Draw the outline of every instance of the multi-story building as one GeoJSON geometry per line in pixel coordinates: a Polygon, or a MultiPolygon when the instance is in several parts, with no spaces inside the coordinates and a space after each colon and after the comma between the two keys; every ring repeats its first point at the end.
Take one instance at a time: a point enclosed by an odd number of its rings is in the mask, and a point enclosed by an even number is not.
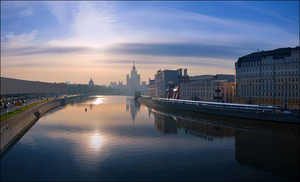
{"type": "Polygon", "coordinates": [[[155,95],[155,87],[154,83],[155,85],[155,80],[151,80],[149,77],[149,81],[147,95],[154,97],[155,95]]]}
{"type": "Polygon", "coordinates": [[[133,62],[133,66],[132,68],[130,78],[128,74],[126,76],[126,84],[129,89],[133,91],[141,90],[140,87],[140,74],[137,74],[136,68],[135,66],[135,62],[133,62]]]}
{"type": "Polygon", "coordinates": [[[199,76],[189,77],[189,82],[184,83],[180,83],[180,99],[189,100],[209,101],[212,102],[220,102],[233,103],[234,101],[234,87],[235,89],[234,75],[224,75],[220,74],[215,76],[211,75],[205,75],[199,76]],[[221,79],[223,78],[227,78],[229,80],[221,79]]]}
{"type": "MultiPolygon", "coordinates": [[[[167,84],[169,81],[173,81],[176,85],[178,82],[178,77],[181,76],[182,76],[182,70],[181,68],[177,70],[162,70],[164,71],[158,70],[156,75],[155,76],[155,81],[154,86],[155,92],[155,96],[158,97],[164,98],[166,95],[167,84]]],[[[185,74],[187,74],[186,68],[185,70],[185,74]]]]}
{"type": "Polygon", "coordinates": [[[282,106],[285,108],[294,108],[299,109],[300,100],[299,99],[299,74],[300,70],[299,63],[299,46],[292,48],[281,48],[269,51],[255,52],[239,58],[235,64],[236,74],[236,103],[243,103],[263,105],[269,105],[282,106]]]}

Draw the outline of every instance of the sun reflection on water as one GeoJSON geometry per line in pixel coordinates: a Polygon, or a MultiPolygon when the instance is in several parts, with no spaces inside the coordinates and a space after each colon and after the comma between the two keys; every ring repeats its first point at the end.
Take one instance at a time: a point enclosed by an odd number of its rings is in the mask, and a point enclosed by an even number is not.
{"type": "Polygon", "coordinates": [[[96,99],[97,100],[93,102],[93,104],[98,105],[102,103],[103,103],[104,98],[100,97],[96,99]]]}
{"type": "Polygon", "coordinates": [[[96,134],[92,136],[92,138],[91,142],[95,150],[99,150],[100,147],[102,143],[102,139],[99,134],[96,134]]]}

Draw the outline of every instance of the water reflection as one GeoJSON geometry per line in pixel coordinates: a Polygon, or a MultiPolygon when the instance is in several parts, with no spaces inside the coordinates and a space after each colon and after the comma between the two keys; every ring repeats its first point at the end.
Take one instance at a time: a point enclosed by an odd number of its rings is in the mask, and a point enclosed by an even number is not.
{"type": "MultiPolygon", "coordinates": [[[[184,128],[186,135],[191,134],[211,142],[215,137],[219,138],[228,137],[235,137],[235,158],[239,164],[250,167],[254,169],[269,172],[275,175],[281,175],[293,179],[299,179],[299,126],[295,125],[279,123],[274,124],[269,122],[269,128],[265,129],[266,122],[256,128],[243,125],[242,120],[240,125],[227,123],[222,126],[219,122],[210,121],[203,118],[194,118],[192,117],[184,118],[187,117],[174,112],[151,109],[149,106],[148,110],[148,114],[154,114],[154,122],[157,130],[165,134],[174,134],[178,133],[178,129],[184,128]]],[[[227,118],[235,123],[235,119],[227,118]]],[[[219,118],[219,120],[223,120],[225,118],[219,118]]]]}
{"type": "Polygon", "coordinates": [[[17,180],[21,181],[50,180],[72,181],[79,180],[86,181],[90,180],[117,181],[123,180],[131,181],[136,180],[184,181],[195,180],[212,181],[272,180],[299,180],[299,125],[287,125],[219,117],[209,115],[197,114],[167,110],[160,110],[135,103],[132,97],[118,96],[97,96],[84,100],[74,102],[53,110],[35,124],[1,161],[1,180],[17,180]],[[99,98],[104,98],[100,104],[95,103],[99,98]],[[89,107],[88,112],[83,111],[89,107]]]}
{"type": "Polygon", "coordinates": [[[131,99],[127,99],[126,106],[126,111],[128,112],[130,109],[130,113],[132,117],[133,124],[134,124],[135,116],[136,118],[137,114],[140,110],[141,104],[138,102],[130,98],[131,99]]]}
{"type": "Polygon", "coordinates": [[[95,149],[96,150],[98,151],[102,143],[102,139],[100,135],[97,133],[96,134],[92,136],[92,138],[91,142],[93,146],[95,149]]]}
{"type": "Polygon", "coordinates": [[[242,165],[249,166],[255,169],[270,172],[275,175],[279,174],[290,178],[299,179],[299,132],[284,131],[278,132],[266,132],[253,130],[235,129],[235,157],[238,162],[242,165]]]}

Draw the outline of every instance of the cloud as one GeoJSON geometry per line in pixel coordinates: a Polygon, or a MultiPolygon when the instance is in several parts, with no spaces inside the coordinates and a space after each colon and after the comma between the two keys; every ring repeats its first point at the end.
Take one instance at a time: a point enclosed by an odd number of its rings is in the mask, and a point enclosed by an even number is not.
{"type": "Polygon", "coordinates": [[[67,25],[71,23],[72,21],[73,12],[76,11],[77,8],[76,8],[79,2],[74,2],[58,1],[60,2],[54,1],[47,1],[43,3],[47,4],[46,5],[51,14],[58,20],[60,24],[65,25],[67,25]]]}
{"type": "Polygon", "coordinates": [[[241,55],[245,52],[245,48],[222,45],[215,45],[195,43],[128,43],[124,44],[118,44],[106,49],[107,52],[115,54],[128,55],[128,54],[160,56],[183,57],[195,57],[216,58],[232,58],[236,59],[237,57],[241,55]]]}
{"type": "Polygon", "coordinates": [[[20,13],[20,16],[31,16],[33,13],[31,6],[29,8],[25,10],[20,13]]]}
{"type": "Polygon", "coordinates": [[[14,33],[13,32],[9,32],[9,34],[5,35],[4,38],[0,38],[4,41],[2,42],[1,43],[1,49],[6,47],[13,46],[21,46],[25,44],[31,43],[35,38],[35,37],[38,33],[38,30],[34,30],[29,33],[23,33],[20,35],[14,35],[14,33]]]}
{"type": "Polygon", "coordinates": [[[5,57],[15,56],[32,55],[51,54],[89,54],[93,52],[97,52],[95,51],[97,50],[86,47],[80,46],[82,47],[76,46],[50,46],[42,45],[36,44],[38,45],[27,46],[21,47],[3,48],[2,51],[2,56],[5,57]]]}
{"type": "Polygon", "coordinates": [[[271,11],[272,12],[268,11],[264,10],[265,9],[260,9],[256,7],[251,6],[248,4],[243,3],[241,2],[233,1],[233,3],[237,3],[246,7],[249,9],[250,9],[259,13],[260,13],[274,17],[276,17],[277,18],[293,24],[295,25],[299,25],[299,22],[296,22],[292,20],[285,18],[276,13],[277,12],[271,11]]]}

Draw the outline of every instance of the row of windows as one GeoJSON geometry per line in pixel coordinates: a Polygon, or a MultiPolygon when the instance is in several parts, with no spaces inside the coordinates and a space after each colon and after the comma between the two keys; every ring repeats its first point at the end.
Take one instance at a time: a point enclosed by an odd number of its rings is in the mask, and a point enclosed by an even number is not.
{"type": "MultiPolygon", "coordinates": [[[[218,96],[211,93],[199,93],[198,96],[201,97],[209,97],[218,96]]],[[[184,93],[186,92],[181,92],[181,94],[179,95],[184,96],[191,96],[196,94],[194,93],[189,93],[191,92],[184,93]]],[[[227,97],[232,97],[233,95],[233,93],[226,93],[226,96],[227,97]]],[[[224,97],[225,95],[224,93],[222,93],[222,97],[224,97]]]]}
{"type": "MultiPolygon", "coordinates": [[[[217,90],[218,89],[225,90],[225,88],[224,87],[218,88],[220,87],[185,87],[181,86],[181,90],[217,90]]],[[[226,90],[234,90],[234,86],[230,86],[232,87],[226,87],[226,90]]]]}
{"type": "MultiPolygon", "coordinates": [[[[298,82],[299,78],[298,80],[298,77],[295,77],[291,78],[275,78],[274,81],[277,82],[298,82]]],[[[252,79],[249,79],[245,80],[241,80],[241,83],[259,83],[263,82],[261,83],[265,83],[268,81],[266,80],[254,79],[250,80],[252,79]]],[[[271,81],[270,79],[269,82],[271,81]]]]}
{"type": "Polygon", "coordinates": [[[297,90],[298,88],[298,84],[277,84],[273,85],[269,84],[264,84],[262,85],[241,85],[241,90],[250,90],[267,89],[272,89],[274,88],[279,90],[282,89],[280,90],[285,90],[289,89],[290,90],[297,90]]]}
{"type": "MultiPolygon", "coordinates": [[[[241,96],[268,96],[266,97],[270,96],[273,96],[272,93],[273,95],[273,92],[241,92],[241,96]]],[[[278,96],[280,97],[281,95],[281,97],[285,96],[288,97],[286,96],[293,97],[298,97],[298,92],[275,92],[274,91],[274,96],[278,96]]]]}
{"type": "MultiPolygon", "coordinates": [[[[243,61],[252,61],[253,59],[253,62],[242,62],[241,65],[242,67],[251,66],[255,66],[260,65],[260,61],[256,61],[254,60],[259,60],[259,58],[249,58],[247,59],[243,59],[243,61]]],[[[271,62],[267,61],[263,61],[262,64],[274,64],[287,63],[298,62],[298,59],[286,59],[285,61],[283,60],[279,60],[269,61],[271,62]]]]}
{"type": "MultiPolygon", "coordinates": [[[[259,76],[263,75],[261,76],[273,76],[273,72],[263,72],[262,74],[258,73],[242,74],[241,73],[241,77],[248,77],[259,76]]],[[[274,75],[280,75],[278,76],[283,75],[298,75],[299,72],[297,71],[287,71],[283,72],[283,71],[281,72],[274,72],[274,75]]]]}
{"type": "MultiPolygon", "coordinates": [[[[298,64],[294,64],[292,65],[288,65],[282,66],[284,65],[278,66],[277,65],[277,69],[291,69],[298,68],[299,66],[298,64]]],[[[241,70],[242,72],[253,71],[260,71],[259,68],[261,67],[257,67],[253,68],[242,68],[241,70]]],[[[271,67],[262,67],[262,70],[272,70],[273,68],[273,66],[269,66],[271,67]]],[[[276,65],[275,68],[276,70],[276,65]]]]}
{"type": "MultiPolygon", "coordinates": [[[[256,98],[252,100],[252,101],[256,102],[260,102],[260,101],[268,103],[268,102],[272,103],[272,99],[267,99],[269,98],[263,99],[265,98],[259,99],[261,98],[256,98]]],[[[296,103],[296,104],[298,103],[298,99],[289,99],[289,103],[291,104],[292,102],[292,104],[296,103]]],[[[284,103],[284,99],[275,99],[275,101],[274,99],[275,103],[284,103]]],[[[241,100],[243,102],[245,101],[246,102],[250,100],[247,98],[244,99],[243,97],[241,100]]]]}

